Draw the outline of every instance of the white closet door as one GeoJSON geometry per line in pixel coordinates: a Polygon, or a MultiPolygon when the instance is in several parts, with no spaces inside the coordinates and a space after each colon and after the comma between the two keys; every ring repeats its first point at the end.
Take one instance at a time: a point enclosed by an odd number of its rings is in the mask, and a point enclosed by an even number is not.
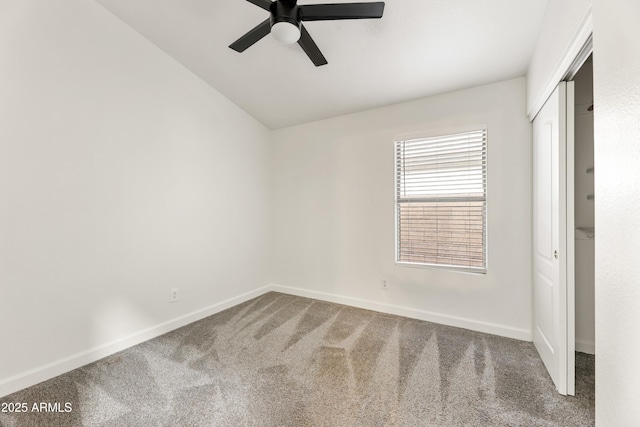
{"type": "Polygon", "coordinates": [[[574,351],[575,347],[574,336],[574,292],[573,287],[568,286],[567,273],[567,139],[573,136],[573,131],[567,132],[567,106],[573,104],[573,83],[561,82],[533,121],[534,151],[534,197],[533,306],[533,338],[535,346],[560,394],[575,394],[574,386],[575,366],[574,351]]]}

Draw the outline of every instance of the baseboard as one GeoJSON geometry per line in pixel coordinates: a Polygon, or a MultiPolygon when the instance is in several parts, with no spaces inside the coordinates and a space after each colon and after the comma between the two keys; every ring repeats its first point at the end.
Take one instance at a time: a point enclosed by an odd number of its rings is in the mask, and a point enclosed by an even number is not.
{"type": "MultiPolygon", "coordinates": [[[[335,294],[277,285],[269,285],[234,297],[124,337],[16,375],[0,381],[0,398],[78,368],[181,327],[217,313],[270,291],[311,298],[391,314],[427,321],[525,341],[532,341],[531,332],[527,330],[426,311],[335,294]]],[[[593,343],[576,342],[576,351],[594,354],[596,349],[593,343]]]]}
{"type": "Polygon", "coordinates": [[[576,338],[575,346],[575,350],[578,352],[590,354],[594,355],[595,353],[595,342],[591,341],[577,340],[576,338]]]}
{"type": "Polygon", "coordinates": [[[110,342],[33,369],[2,380],[0,382],[0,398],[7,395],[55,377],[118,352],[212,315],[261,295],[271,290],[270,285],[248,292],[154,326],[110,342]]]}
{"type": "Polygon", "coordinates": [[[532,341],[532,334],[530,330],[522,329],[464,318],[406,307],[339,295],[328,293],[278,285],[270,285],[269,290],[297,296],[312,298],[324,301],[347,305],[360,308],[417,319],[445,325],[452,326],[524,341],[532,341]]]}

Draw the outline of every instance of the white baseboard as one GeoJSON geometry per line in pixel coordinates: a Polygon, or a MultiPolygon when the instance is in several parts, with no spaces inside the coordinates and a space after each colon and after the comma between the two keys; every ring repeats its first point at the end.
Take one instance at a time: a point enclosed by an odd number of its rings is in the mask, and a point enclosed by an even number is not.
{"type": "Polygon", "coordinates": [[[113,341],[69,356],[8,378],[0,380],[0,398],[7,395],[55,377],[123,350],[164,334],[181,327],[217,313],[261,295],[271,290],[271,286],[266,286],[223,301],[157,325],[137,332],[113,341]]]}
{"type": "MultiPolygon", "coordinates": [[[[277,285],[269,285],[240,295],[121,338],[16,375],[0,380],[0,398],[7,395],[47,380],[164,334],[222,311],[270,291],[311,298],[391,314],[432,322],[525,341],[532,341],[531,331],[517,328],[405,307],[334,294],[277,285]]],[[[576,351],[594,354],[595,348],[594,344],[576,342],[576,351]]]]}
{"type": "Polygon", "coordinates": [[[590,354],[594,355],[595,353],[595,342],[591,341],[587,341],[581,340],[576,339],[575,346],[575,350],[578,352],[590,354]]]}
{"type": "Polygon", "coordinates": [[[523,329],[464,318],[442,314],[406,307],[328,293],[278,285],[270,285],[269,290],[288,294],[316,299],[380,312],[442,324],[505,337],[525,341],[532,341],[532,334],[530,330],[523,329]]]}

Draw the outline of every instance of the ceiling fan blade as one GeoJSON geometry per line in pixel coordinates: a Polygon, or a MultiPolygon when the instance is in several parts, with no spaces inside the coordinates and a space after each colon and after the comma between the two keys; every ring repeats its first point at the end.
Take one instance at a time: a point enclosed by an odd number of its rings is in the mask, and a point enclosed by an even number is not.
{"type": "Polygon", "coordinates": [[[269,11],[272,2],[269,0],[246,0],[253,4],[266,10],[269,11]]]}
{"type": "Polygon", "coordinates": [[[385,2],[371,2],[369,3],[352,3],[330,4],[322,4],[300,5],[301,17],[301,21],[337,20],[350,19],[366,19],[381,18],[383,14],[385,2]]]}
{"type": "Polygon", "coordinates": [[[270,18],[268,18],[241,37],[229,46],[232,49],[238,52],[242,52],[270,33],[271,27],[270,18]]]}
{"type": "Polygon", "coordinates": [[[324,65],[328,63],[327,61],[317,46],[304,26],[302,24],[301,29],[301,36],[298,43],[316,67],[324,65]]]}

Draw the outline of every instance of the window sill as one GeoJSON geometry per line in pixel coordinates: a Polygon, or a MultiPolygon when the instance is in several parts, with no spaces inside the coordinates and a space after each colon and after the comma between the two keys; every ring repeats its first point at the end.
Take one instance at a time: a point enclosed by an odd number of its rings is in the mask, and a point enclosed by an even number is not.
{"type": "Polygon", "coordinates": [[[486,268],[472,267],[466,267],[447,265],[429,264],[417,263],[403,262],[395,261],[396,266],[413,268],[426,269],[443,270],[455,272],[459,273],[479,275],[484,275],[488,272],[486,268]]]}

